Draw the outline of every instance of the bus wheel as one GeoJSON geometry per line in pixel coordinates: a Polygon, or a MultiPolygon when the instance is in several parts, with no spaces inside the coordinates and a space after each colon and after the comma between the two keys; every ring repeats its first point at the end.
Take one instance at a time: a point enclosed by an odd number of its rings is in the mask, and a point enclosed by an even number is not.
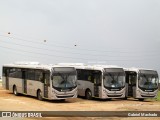
{"type": "Polygon", "coordinates": [[[37,95],[37,99],[42,101],[43,100],[42,95],[42,94],[41,90],[38,90],[37,95]]]}
{"type": "Polygon", "coordinates": [[[67,99],[60,99],[61,102],[63,102],[67,99]]]}
{"type": "Polygon", "coordinates": [[[127,97],[124,97],[123,100],[127,100],[127,97]]]}
{"type": "Polygon", "coordinates": [[[15,85],[13,88],[13,94],[16,96],[18,96],[17,87],[15,85]]]}
{"type": "Polygon", "coordinates": [[[91,100],[92,98],[92,92],[88,89],[85,94],[86,99],[91,100]]]}
{"type": "Polygon", "coordinates": [[[144,101],[144,98],[140,98],[139,101],[144,101]]]}
{"type": "Polygon", "coordinates": [[[113,98],[108,98],[105,100],[111,101],[112,99],[113,98]]]}

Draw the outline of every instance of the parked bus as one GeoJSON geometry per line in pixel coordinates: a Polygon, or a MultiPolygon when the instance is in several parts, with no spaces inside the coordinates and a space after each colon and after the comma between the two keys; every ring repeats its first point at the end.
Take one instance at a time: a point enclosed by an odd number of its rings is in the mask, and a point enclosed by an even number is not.
{"type": "Polygon", "coordinates": [[[128,97],[132,97],[136,99],[140,99],[138,100],[142,101],[146,98],[155,98],[157,96],[158,90],[158,84],[159,78],[158,80],[158,75],[157,71],[153,70],[145,69],[131,68],[129,69],[125,69],[126,79],[126,98],[128,97]]]}
{"type": "Polygon", "coordinates": [[[77,71],[77,77],[78,91],[78,95],[81,96],[85,96],[87,100],[88,99],[92,99],[93,97],[103,99],[120,98],[124,98],[125,96],[125,74],[124,69],[116,66],[95,65],[91,66],[90,65],[78,64],[75,63],[71,64],[70,62],[69,66],[74,66],[77,71]]]}
{"type": "Polygon", "coordinates": [[[67,67],[55,65],[42,65],[38,63],[32,62],[28,62],[30,63],[20,63],[8,64],[3,66],[3,71],[2,84],[5,89],[12,91],[15,95],[22,94],[34,96],[38,98],[39,100],[43,100],[43,98],[53,100],[59,99],[60,100],[64,100],[68,98],[76,98],[77,96],[77,90],[76,79],[77,81],[76,75],[77,77],[76,71],[74,67],[67,67]]]}

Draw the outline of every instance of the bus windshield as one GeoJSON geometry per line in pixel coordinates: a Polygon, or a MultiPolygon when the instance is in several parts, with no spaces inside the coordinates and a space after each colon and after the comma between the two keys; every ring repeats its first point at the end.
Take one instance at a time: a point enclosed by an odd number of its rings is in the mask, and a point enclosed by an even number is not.
{"type": "Polygon", "coordinates": [[[75,88],[76,86],[76,70],[75,72],[73,68],[57,68],[59,69],[54,69],[54,72],[52,74],[52,82],[53,88],[58,88],[56,89],[60,88],[65,89],[71,88],[75,88]]]}
{"type": "Polygon", "coordinates": [[[114,68],[110,69],[112,68],[105,70],[104,75],[104,87],[109,88],[116,89],[120,88],[125,87],[125,74],[123,70],[123,69],[114,68]]]}
{"type": "Polygon", "coordinates": [[[158,87],[158,76],[157,72],[153,71],[149,71],[145,70],[147,71],[144,70],[142,71],[140,71],[139,76],[139,87],[143,89],[157,89],[158,87]]]}

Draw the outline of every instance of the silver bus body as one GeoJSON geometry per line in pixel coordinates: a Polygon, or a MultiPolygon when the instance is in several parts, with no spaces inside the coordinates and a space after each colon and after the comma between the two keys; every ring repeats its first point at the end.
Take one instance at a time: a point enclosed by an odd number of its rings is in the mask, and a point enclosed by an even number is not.
{"type": "Polygon", "coordinates": [[[142,101],[146,98],[155,98],[157,96],[158,90],[158,75],[157,71],[149,69],[132,68],[125,68],[124,71],[125,69],[126,79],[126,98],[128,97],[132,97],[136,99],[138,99],[142,101]]]}
{"type": "Polygon", "coordinates": [[[77,90],[76,79],[77,81],[76,75],[76,71],[74,67],[66,67],[54,65],[50,65],[32,64],[19,64],[15,63],[17,64],[9,64],[3,65],[3,70],[2,84],[3,88],[7,89],[7,90],[11,91],[16,95],[19,93],[33,96],[38,97],[38,99],[42,100],[43,98],[53,100],[59,99],[76,98],[77,96],[77,90]],[[69,82],[71,82],[66,84],[65,83],[61,84],[60,85],[59,81],[63,82],[62,75],[67,73],[71,74],[72,72],[72,76],[65,81],[69,82]],[[71,84],[69,83],[73,82],[75,83],[71,84]],[[66,81],[69,79],[70,79],[70,81],[66,81]],[[66,86],[68,85],[69,87],[66,86]]]}
{"type": "Polygon", "coordinates": [[[80,96],[84,96],[88,99],[92,99],[92,97],[97,98],[103,99],[120,98],[124,98],[125,96],[125,73],[123,69],[123,68],[115,66],[99,65],[86,65],[78,63],[79,64],[74,63],[72,64],[68,64],[68,66],[74,66],[77,71],[77,76],[78,94],[80,96]],[[119,87],[115,86],[115,84],[113,84],[111,85],[112,80],[113,81],[114,78],[118,83],[117,79],[119,82],[123,82],[123,85],[119,87]],[[121,81],[119,79],[119,75],[113,73],[119,73],[119,71],[121,72],[122,76],[121,81]]]}

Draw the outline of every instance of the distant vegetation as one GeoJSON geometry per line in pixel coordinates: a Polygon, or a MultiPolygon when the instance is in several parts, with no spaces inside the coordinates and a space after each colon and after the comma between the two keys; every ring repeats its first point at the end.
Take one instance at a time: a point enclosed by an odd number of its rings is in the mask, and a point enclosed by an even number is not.
{"type": "Polygon", "coordinates": [[[159,90],[158,95],[156,99],[158,101],[160,101],[160,92],[159,90]]]}

